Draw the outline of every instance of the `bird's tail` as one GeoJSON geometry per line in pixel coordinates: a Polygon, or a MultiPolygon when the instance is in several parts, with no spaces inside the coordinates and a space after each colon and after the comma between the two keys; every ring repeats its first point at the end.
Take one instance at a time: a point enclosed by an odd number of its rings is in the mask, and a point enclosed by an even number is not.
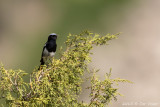
{"type": "Polygon", "coordinates": [[[42,57],[40,61],[42,66],[43,64],[44,66],[44,59],[42,57]]]}
{"type": "Polygon", "coordinates": [[[44,64],[44,59],[42,57],[40,61],[41,63],[38,69],[39,71],[40,69],[42,64],[43,66],[44,64]]]}

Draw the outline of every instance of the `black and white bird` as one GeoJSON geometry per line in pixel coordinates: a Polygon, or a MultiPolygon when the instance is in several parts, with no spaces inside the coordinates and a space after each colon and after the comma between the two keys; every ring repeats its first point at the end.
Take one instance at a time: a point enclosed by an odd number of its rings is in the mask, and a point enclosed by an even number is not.
{"type": "Polygon", "coordinates": [[[40,62],[41,62],[41,65],[44,65],[46,60],[49,58],[50,60],[55,54],[57,46],[56,42],[57,36],[57,34],[53,33],[51,33],[48,38],[48,40],[45,44],[43,48],[42,54],[40,62]]]}

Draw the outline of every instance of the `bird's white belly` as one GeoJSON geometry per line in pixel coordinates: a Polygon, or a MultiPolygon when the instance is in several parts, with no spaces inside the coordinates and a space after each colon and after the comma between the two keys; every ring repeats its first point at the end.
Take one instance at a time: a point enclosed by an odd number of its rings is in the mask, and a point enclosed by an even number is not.
{"type": "Polygon", "coordinates": [[[55,52],[47,52],[49,51],[45,48],[43,52],[43,56],[46,57],[53,57],[55,54],[55,52]]]}
{"type": "Polygon", "coordinates": [[[55,52],[50,52],[49,55],[51,57],[53,57],[55,54],[55,52]]]}

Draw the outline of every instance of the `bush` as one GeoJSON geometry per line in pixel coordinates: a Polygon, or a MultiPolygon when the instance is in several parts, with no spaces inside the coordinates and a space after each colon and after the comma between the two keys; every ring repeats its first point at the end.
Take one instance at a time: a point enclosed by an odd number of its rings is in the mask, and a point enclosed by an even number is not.
{"type": "MultiPolygon", "coordinates": [[[[3,65],[0,68],[0,94],[1,98],[5,99],[6,103],[10,106],[16,106],[37,107],[41,106],[54,107],[72,107],[70,106],[77,107],[91,107],[98,106],[102,107],[108,105],[112,99],[116,99],[117,95],[122,95],[118,92],[118,88],[113,87],[120,82],[131,82],[124,79],[115,78],[117,79],[111,79],[111,72],[107,73],[105,80],[101,81],[97,78],[96,73],[88,69],[88,65],[91,61],[90,55],[94,45],[96,46],[101,45],[107,45],[109,40],[115,39],[118,37],[115,35],[111,35],[109,34],[105,36],[100,36],[87,31],[85,31],[78,35],[73,35],[69,34],[67,41],[65,42],[66,46],[66,51],[59,53],[60,57],[59,59],[53,59],[51,64],[50,62],[48,66],[44,66],[39,70],[35,69],[30,75],[30,82],[28,83],[23,81],[23,76],[28,75],[27,73],[21,70],[6,70],[3,65]],[[82,75],[83,77],[84,72],[93,73],[92,77],[90,78],[91,82],[91,86],[87,88],[91,90],[90,97],[91,98],[90,103],[77,102],[78,97],[81,91],[81,85],[83,82],[82,75]]],[[[59,50],[63,50],[62,48],[59,50]]]]}

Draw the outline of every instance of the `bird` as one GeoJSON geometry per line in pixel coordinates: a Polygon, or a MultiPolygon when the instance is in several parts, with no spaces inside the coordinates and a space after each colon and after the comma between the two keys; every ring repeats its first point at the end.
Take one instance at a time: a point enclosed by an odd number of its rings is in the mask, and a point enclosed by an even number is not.
{"type": "MultiPolygon", "coordinates": [[[[45,64],[45,60],[46,62],[49,57],[49,59],[53,58],[54,54],[55,56],[57,46],[56,42],[57,38],[57,34],[55,33],[51,33],[48,37],[48,39],[43,48],[40,62],[41,62],[40,66],[45,64]]],[[[40,70],[40,67],[39,68],[40,70]]]]}

